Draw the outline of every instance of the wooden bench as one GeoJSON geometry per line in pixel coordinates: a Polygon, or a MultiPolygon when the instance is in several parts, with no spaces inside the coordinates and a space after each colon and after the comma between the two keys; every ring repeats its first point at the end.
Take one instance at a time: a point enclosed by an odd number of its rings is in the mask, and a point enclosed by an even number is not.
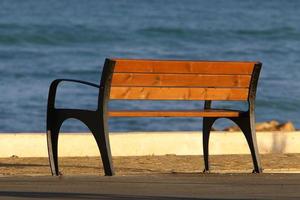
{"type": "Polygon", "coordinates": [[[106,59],[103,69],[100,86],[95,84],[83,81],[64,79],[54,80],[50,86],[48,103],[47,124],[47,135],[49,158],[51,169],[53,175],[59,175],[58,167],[57,154],[58,133],[62,124],[66,119],[73,118],[77,119],[83,122],[91,131],[96,140],[101,156],[104,169],[106,175],[113,175],[114,173],[110,149],[108,133],[108,121],[109,117],[203,117],[203,149],[205,165],[205,172],[209,171],[208,148],[210,131],[214,122],[220,118],[226,118],[231,120],[239,126],[244,134],[248,143],[252,156],[254,168],[253,172],[259,173],[262,172],[256,140],[255,125],[255,112],[254,114],[256,90],[259,75],[262,63],[256,62],[232,62],[210,61],[188,61],[146,60],[114,59],[106,59]],[[56,88],[61,81],[70,81],[84,84],[99,88],[98,108],[97,111],[69,109],[59,109],[55,108],[55,102],[56,88]],[[204,100],[204,109],[195,110],[108,110],[108,102],[115,99],[128,100],[204,100]],[[247,111],[223,109],[214,109],[211,107],[212,101],[248,101],[249,107],[247,111]]]}

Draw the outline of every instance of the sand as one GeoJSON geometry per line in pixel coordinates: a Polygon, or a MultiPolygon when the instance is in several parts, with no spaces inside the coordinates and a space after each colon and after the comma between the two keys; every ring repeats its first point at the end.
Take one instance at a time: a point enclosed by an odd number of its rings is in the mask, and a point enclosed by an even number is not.
{"type": "MultiPolygon", "coordinates": [[[[203,156],[185,156],[167,155],[165,156],[160,156],[116,157],[113,158],[116,174],[117,175],[157,174],[161,173],[165,174],[180,173],[201,173],[203,169],[203,156]]],[[[27,158],[12,157],[8,158],[0,158],[0,172],[2,176],[19,176],[23,175],[34,176],[39,176],[50,175],[50,170],[47,158],[27,158]]],[[[60,170],[63,175],[103,175],[102,165],[100,159],[97,157],[64,157],[59,159],[60,170]]],[[[211,172],[220,173],[251,173],[252,169],[252,163],[250,155],[218,155],[210,157],[211,165],[211,172]]],[[[300,154],[267,154],[261,156],[262,164],[265,172],[300,172],[300,154]]]]}

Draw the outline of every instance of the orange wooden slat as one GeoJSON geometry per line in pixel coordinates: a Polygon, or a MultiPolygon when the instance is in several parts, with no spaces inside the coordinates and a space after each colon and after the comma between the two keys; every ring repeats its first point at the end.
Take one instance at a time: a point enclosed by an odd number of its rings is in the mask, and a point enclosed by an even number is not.
{"type": "Polygon", "coordinates": [[[119,59],[115,59],[115,67],[114,72],[121,72],[144,73],[188,73],[211,74],[248,74],[248,75],[252,74],[254,66],[257,62],[235,62],[213,61],[177,61],[155,60],[135,60],[119,59]]]}
{"type": "Polygon", "coordinates": [[[189,88],[175,87],[177,88],[171,87],[111,87],[110,99],[138,99],[143,100],[141,99],[148,100],[247,100],[248,96],[248,88],[189,88]]]}
{"type": "Polygon", "coordinates": [[[227,110],[215,110],[211,109],[209,110],[171,110],[173,111],[167,110],[147,110],[149,111],[143,110],[138,110],[132,111],[134,110],[128,110],[110,111],[108,112],[109,116],[110,117],[237,117],[241,116],[244,112],[239,111],[227,110]]]}
{"type": "Polygon", "coordinates": [[[156,74],[134,73],[114,73],[112,80],[112,86],[189,86],[193,87],[197,86],[204,87],[239,87],[248,88],[251,80],[251,76],[247,75],[212,75],[190,74],[156,74]]]}

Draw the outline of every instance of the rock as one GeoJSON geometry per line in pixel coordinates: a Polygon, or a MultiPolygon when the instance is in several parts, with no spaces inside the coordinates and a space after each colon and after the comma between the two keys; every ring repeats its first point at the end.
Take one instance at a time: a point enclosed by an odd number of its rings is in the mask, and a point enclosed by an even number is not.
{"type": "Polygon", "coordinates": [[[213,128],[212,126],[211,131],[220,131],[214,127],[213,128]]]}
{"type": "Polygon", "coordinates": [[[296,131],[296,130],[293,123],[290,121],[287,122],[282,124],[281,124],[277,127],[279,131],[296,131]]]}
{"type": "MultiPolygon", "coordinates": [[[[262,122],[260,123],[256,123],[256,131],[294,131],[296,130],[292,122],[290,121],[283,123],[279,123],[279,122],[275,120],[271,120],[271,121],[262,122]]],[[[239,127],[237,126],[230,126],[232,127],[228,127],[224,129],[222,130],[224,131],[241,131],[239,127]]]]}
{"type": "Polygon", "coordinates": [[[273,120],[269,121],[260,123],[256,123],[256,130],[259,131],[275,131],[279,128],[276,128],[281,124],[277,121],[273,120]]]}
{"type": "Polygon", "coordinates": [[[237,131],[241,131],[239,127],[237,126],[232,126],[228,127],[222,130],[225,131],[233,132],[237,131]]]}

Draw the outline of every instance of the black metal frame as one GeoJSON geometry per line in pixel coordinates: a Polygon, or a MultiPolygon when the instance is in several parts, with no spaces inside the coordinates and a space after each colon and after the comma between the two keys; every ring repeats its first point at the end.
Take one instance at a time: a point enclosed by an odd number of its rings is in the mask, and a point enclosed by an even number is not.
{"type": "MultiPolygon", "coordinates": [[[[254,168],[253,173],[262,173],[263,169],[262,170],[256,138],[255,121],[255,102],[258,80],[262,64],[258,63],[254,65],[253,73],[251,78],[248,99],[248,110],[240,117],[234,117],[226,118],[231,120],[237,124],[241,129],[246,138],[251,154],[254,168]]],[[[209,172],[209,139],[210,133],[212,126],[216,120],[221,117],[203,117],[203,151],[205,167],[204,172],[209,172]]],[[[204,109],[211,109],[212,101],[205,101],[204,109]]]]}
{"type": "Polygon", "coordinates": [[[106,59],[103,69],[101,79],[100,86],[95,84],[83,81],[70,79],[58,79],[53,81],[50,86],[48,99],[47,116],[47,140],[49,160],[52,174],[57,176],[60,175],[58,167],[58,137],[60,128],[63,122],[68,119],[73,118],[77,119],[81,121],[89,128],[93,135],[95,139],[100,152],[105,174],[105,175],[110,176],[114,175],[114,172],[110,147],[108,131],[108,121],[107,106],[110,89],[110,85],[114,64],[114,62],[106,59]],[[59,83],[64,82],[73,82],[83,84],[94,87],[99,88],[98,106],[96,111],[73,109],[59,109],[55,108],[55,100],[57,88],[59,83]]]}

